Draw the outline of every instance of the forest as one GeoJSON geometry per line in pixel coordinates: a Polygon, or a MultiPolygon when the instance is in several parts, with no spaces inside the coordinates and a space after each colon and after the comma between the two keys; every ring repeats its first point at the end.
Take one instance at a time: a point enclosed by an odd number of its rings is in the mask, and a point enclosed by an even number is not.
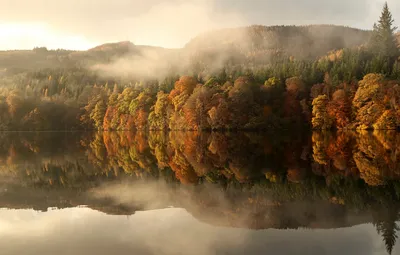
{"type": "Polygon", "coordinates": [[[398,36],[393,18],[386,3],[380,18],[371,31],[328,25],[298,27],[294,26],[283,26],[269,27],[257,26],[206,33],[192,40],[182,50],[173,50],[144,46],[136,46],[128,42],[106,44],[84,52],[61,50],[52,51],[39,47],[31,51],[14,51],[0,52],[0,130],[207,130],[264,130],[303,129],[328,130],[332,129],[393,130],[400,128],[400,66],[398,36]]]}

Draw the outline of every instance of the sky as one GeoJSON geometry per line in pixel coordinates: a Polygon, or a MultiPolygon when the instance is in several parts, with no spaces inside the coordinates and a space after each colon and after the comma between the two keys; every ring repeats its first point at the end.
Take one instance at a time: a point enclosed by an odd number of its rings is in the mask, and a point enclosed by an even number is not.
{"type": "MultiPolygon", "coordinates": [[[[190,39],[203,32],[210,30],[229,27],[235,27],[255,24],[264,25],[279,25],[330,24],[345,25],[365,29],[370,29],[379,16],[384,0],[234,0],[88,0],[0,0],[0,50],[21,49],[30,49],[43,46],[53,49],[61,48],[79,50],[84,50],[108,42],[129,41],[139,45],[150,45],[171,48],[183,47],[190,39]]],[[[389,7],[397,24],[400,26],[400,0],[388,0],[389,7]]]]}

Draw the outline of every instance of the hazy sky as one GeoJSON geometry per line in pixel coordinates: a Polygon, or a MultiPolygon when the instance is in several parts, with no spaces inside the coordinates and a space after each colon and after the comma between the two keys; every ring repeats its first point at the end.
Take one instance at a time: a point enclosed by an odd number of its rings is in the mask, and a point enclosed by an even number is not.
{"type": "MultiPolygon", "coordinates": [[[[52,48],[87,49],[102,43],[129,40],[136,44],[144,44],[168,47],[181,47],[189,40],[201,32],[212,29],[253,24],[271,25],[278,24],[337,24],[369,29],[378,18],[383,4],[385,0],[243,0],[94,0],[0,0],[0,49],[30,49],[36,46],[45,46],[52,48]]],[[[400,25],[400,0],[388,0],[389,6],[398,25],[400,25]]]]}

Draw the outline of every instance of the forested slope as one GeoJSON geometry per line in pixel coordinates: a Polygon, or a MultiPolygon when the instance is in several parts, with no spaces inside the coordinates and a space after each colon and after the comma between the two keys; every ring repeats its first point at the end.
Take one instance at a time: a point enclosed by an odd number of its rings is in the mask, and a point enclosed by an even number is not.
{"type": "Polygon", "coordinates": [[[14,51],[0,52],[0,130],[51,130],[68,129],[133,130],[252,130],[314,128],[319,129],[395,129],[400,126],[400,69],[398,44],[391,14],[386,5],[378,23],[371,32],[334,25],[292,26],[255,26],[214,31],[203,34],[193,39],[183,49],[166,49],[155,47],[135,45],[129,42],[108,43],[86,51],[48,50],[44,48],[36,48],[32,51],[14,51]]]}

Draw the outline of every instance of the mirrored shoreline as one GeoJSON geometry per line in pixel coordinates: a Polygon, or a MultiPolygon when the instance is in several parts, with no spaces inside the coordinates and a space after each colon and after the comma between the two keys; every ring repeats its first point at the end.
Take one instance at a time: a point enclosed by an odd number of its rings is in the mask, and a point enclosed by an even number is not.
{"type": "Polygon", "coordinates": [[[379,242],[388,253],[392,253],[396,244],[400,206],[400,134],[395,132],[353,132],[285,134],[180,132],[151,132],[147,133],[117,132],[77,133],[47,132],[2,132],[0,138],[0,208],[14,209],[17,214],[22,211],[32,209],[39,212],[52,212],[51,208],[62,210],[90,210],[116,216],[135,216],[139,212],[149,212],[171,208],[181,208],[198,222],[217,228],[245,229],[249,231],[290,229],[302,232],[304,229],[317,230],[351,229],[366,225],[375,230],[374,235],[379,235],[379,242]]]}

